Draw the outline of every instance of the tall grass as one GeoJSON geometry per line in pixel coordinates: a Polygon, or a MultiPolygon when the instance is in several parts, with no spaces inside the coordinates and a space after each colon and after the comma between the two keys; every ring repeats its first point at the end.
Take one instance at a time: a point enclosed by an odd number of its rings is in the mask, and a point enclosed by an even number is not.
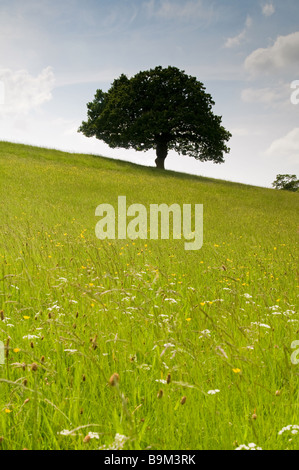
{"type": "Polygon", "coordinates": [[[299,338],[298,309],[298,194],[143,168],[136,165],[92,156],[73,154],[1,142],[0,147],[0,202],[1,206],[0,233],[0,339],[5,345],[6,363],[0,367],[0,449],[96,449],[105,447],[131,449],[234,449],[243,444],[253,443],[264,449],[297,449],[299,442],[296,429],[277,434],[285,426],[299,424],[298,396],[299,390],[299,366],[291,363],[291,343],[299,338]],[[117,205],[118,195],[126,195],[128,204],[204,204],[204,245],[200,251],[185,251],[183,240],[98,240],[95,235],[95,208],[102,203],[117,205]]]}

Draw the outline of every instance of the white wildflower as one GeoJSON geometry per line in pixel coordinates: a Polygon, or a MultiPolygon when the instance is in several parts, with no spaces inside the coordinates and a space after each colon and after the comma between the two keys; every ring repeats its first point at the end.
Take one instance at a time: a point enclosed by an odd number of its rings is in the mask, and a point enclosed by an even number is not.
{"type": "Polygon", "coordinates": [[[214,390],[209,390],[207,393],[207,394],[212,395],[214,395],[220,392],[220,390],[216,389],[214,390]]]}
{"type": "Polygon", "coordinates": [[[258,447],[257,447],[255,443],[250,443],[247,445],[243,444],[236,448],[235,450],[260,450],[261,452],[262,448],[258,447]]]}
{"type": "Polygon", "coordinates": [[[99,446],[99,450],[122,450],[126,442],[129,438],[124,435],[118,434],[115,435],[114,442],[108,446],[104,445],[100,447],[99,446]]]}
{"type": "Polygon", "coordinates": [[[269,329],[271,329],[271,327],[269,325],[257,322],[253,322],[250,324],[255,325],[269,329]]]}
{"type": "Polygon", "coordinates": [[[52,305],[53,306],[46,309],[50,311],[51,311],[55,309],[57,310],[60,309],[60,306],[56,304],[58,303],[56,302],[52,305]]]}
{"type": "Polygon", "coordinates": [[[211,333],[211,331],[207,329],[202,331],[201,332],[203,336],[199,336],[199,340],[200,339],[204,336],[206,337],[210,337],[211,333]]]}
{"type": "Polygon", "coordinates": [[[12,319],[10,317],[6,317],[2,320],[5,324],[6,323],[10,320],[12,319]]]}
{"type": "Polygon", "coordinates": [[[89,432],[88,435],[91,439],[99,439],[100,437],[98,433],[94,432],[89,432]]]}
{"type": "Polygon", "coordinates": [[[143,370],[150,370],[152,366],[152,365],[145,364],[141,364],[141,365],[137,367],[143,370]]]}
{"type": "Polygon", "coordinates": [[[278,432],[278,435],[282,435],[284,432],[288,432],[288,431],[292,433],[292,434],[296,434],[297,433],[299,429],[299,425],[288,425],[284,427],[278,432]],[[297,432],[292,432],[295,431],[297,432]]]}

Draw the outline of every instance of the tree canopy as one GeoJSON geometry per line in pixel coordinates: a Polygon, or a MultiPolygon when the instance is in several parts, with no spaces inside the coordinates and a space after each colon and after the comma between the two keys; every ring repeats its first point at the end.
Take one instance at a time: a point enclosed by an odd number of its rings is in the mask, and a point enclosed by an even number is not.
{"type": "Polygon", "coordinates": [[[272,185],[275,189],[282,190],[286,190],[290,191],[295,192],[299,191],[299,180],[298,180],[296,175],[286,174],[281,174],[277,175],[276,179],[272,184],[272,185]]]}
{"type": "Polygon", "coordinates": [[[81,125],[78,131],[89,137],[95,136],[112,147],[132,148],[138,151],[145,151],[155,147],[157,156],[156,161],[157,167],[164,168],[164,162],[169,150],[173,149],[180,154],[190,156],[201,161],[212,161],[216,163],[224,162],[223,154],[229,152],[226,142],[230,139],[231,135],[221,124],[222,118],[213,114],[211,107],[215,104],[210,94],[206,93],[204,85],[194,77],[189,76],[175,67],[163,68],[159,66],[154,69],[138,73],[130,79],[124,74],[114,81],[108,91],[97,90],[93,101],[87,104],[88,112],[88,120],[81,125]]]}

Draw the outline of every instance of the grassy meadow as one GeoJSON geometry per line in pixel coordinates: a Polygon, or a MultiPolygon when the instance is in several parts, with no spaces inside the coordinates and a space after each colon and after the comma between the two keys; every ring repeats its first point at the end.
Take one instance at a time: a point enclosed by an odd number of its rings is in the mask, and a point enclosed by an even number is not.
{"type": "Polygon", "coordinates": [[[299,432],[295,426],[299,424],[299,366],[291,362],[292,342],[299,339],[298,292],[298,240],[299,194],[174,173],[103,158],[0,142],[0,339],[5,345],[5,363],[0,366],[0,449],[100,449],[155,450],[235,449],[249,444],[265,449],[299,449],[299,432]],[[204,244],[199,251],[184,251],[184,240],[98,240],[95,235],[95,208],[102,203],[110,203],[116,207],[119,194],[127,197],[127,204],[140,203],[148,207],[153,203],[204,204],[204,244]]]}

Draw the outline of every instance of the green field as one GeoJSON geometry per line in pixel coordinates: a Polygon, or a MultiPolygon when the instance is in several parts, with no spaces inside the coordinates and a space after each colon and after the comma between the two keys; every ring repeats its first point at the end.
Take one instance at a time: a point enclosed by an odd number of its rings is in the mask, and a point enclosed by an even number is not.
{"type": "Polygon", "coordinates": [[[299,339],[298,292],[298,240],[299,194],[256,187],[154,169],[94,156],[82,155],[1,142],[0,147],[0,268],[0,339],[5,345],[5,363],[0,366],[0,449],[86,449],[111,448],[164,450],[231,449],[252,443],[263,449],[299,449],[299,434],[295,428],[279,433],[287,425],[299,425],[299,365],[291,362],[292,342],[299,339]],[[183,240],[98,240],[95,235],[95,208],[102,203],[110,203],[116,207],[119,194],[127,196],[127,204],[140,203],[148,207],[153,203],[204,204],[204,245],[199,251],[185,251],[183,240]],[[119,381],[112,382],[111,375],[119,374],[119,381]]]}

